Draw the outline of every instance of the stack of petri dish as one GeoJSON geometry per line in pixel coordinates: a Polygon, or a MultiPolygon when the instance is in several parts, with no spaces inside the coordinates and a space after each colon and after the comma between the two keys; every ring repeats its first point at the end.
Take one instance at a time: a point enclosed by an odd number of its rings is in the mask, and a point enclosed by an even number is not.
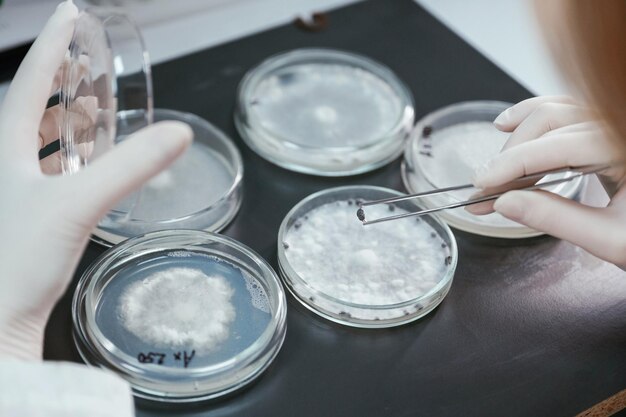
{"type": "MultiPolygon", "coordinates": [[[[418,121],[405,150],[402,168],[402,176],[404,184],[409,193],[417,193],[464,184],[471,183],[473,172],[476,167],[483,165],[499,152],[508,139],[509,134],[497,130],[492,123],[497,116],[513,104],[499,101],[470,101],[450,105],[429,114],[418,121]]],[[[474,216],[462,208],[442,211],[439,215],[445,222],[454,228],[474,234],[500,238],[526,238],[541,235],[542,233],[509,220],[496,213],[483,216],[474,216]]],[[[477,190],[468,189],[445,194],[434,195],[419,200],[427,209],[466,200],[477,190]]],[[[583,186],[583,178],[578,178],[570,181],[546,189],[567,198],[576,198],[583,186]]],[[[541,181],[548,181],[573,174],[565,173],[547,176],[541,181]]]]}

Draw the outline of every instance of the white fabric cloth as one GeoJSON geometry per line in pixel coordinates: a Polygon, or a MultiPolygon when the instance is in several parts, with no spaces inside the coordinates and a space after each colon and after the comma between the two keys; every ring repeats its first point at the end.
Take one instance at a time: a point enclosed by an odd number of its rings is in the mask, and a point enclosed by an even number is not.
{"type": "Polygon", "coordinates": [[[110,372],[78,364],[63,362],[42,362],[0,361],[0,416],[16,417],[134,417],[133,401],[130,388],[126,382],[110,372]]]}

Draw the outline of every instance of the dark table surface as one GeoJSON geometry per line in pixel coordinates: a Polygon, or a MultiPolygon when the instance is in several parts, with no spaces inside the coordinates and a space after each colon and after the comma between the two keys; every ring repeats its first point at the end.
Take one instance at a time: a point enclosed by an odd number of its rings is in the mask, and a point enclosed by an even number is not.
{"type": "MultiPolygon", "coordinates": [[[[480,238],[456,231],[460,258],[452,289],[440,307],[419,322],[388,330],[357,330],[330,323],[310,313],[289,296],[287,336],[283,348],[270,368],[252,386],[227,399],[198,407],[159,410],[139,406],[138,415],[221,416],[373,416],[571,416],[626,387],[626,274],[565,242],[546,237],[515,241],[480,238]]],[[[373,184],[403,190],[398,161],[371,173],[350,178],[326,179],[287,172],[261,159],[243,144],[232,123],[236,86],[245,72],[269,55],[299,47],[333,47],[365,54],[390,66],[414,93],[417,118],[446,104],[473,99],[494,99],[514,102],[530,96],[528,92],[411,0],[362,2],[330,13],[328,29],[313,34],[288,25],[153,67],[156,106],[194,112],[219,126],[237,143],[245,162],[244,203],[238,217],[223,233],[247,244],[276,266],[276,234],[282,218],[293,205],[308,194],[334,185],[373,184]]],[[[93,243],[88,246],[69,291],[58,304],[46,329],[45,354],[46,359],[81,361],[72,343],[70,307],[71,295],[80,273],[105,249],[93,243]]],[[[10,73],[11,56],[3,62],[2,77],[10,73]]]]}

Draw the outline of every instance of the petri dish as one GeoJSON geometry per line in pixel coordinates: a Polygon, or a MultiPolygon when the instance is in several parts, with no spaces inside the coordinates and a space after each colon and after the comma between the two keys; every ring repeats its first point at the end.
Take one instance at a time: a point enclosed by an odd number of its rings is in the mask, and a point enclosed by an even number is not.
{"type": "Polygon", "coordinates": [[[79,15],[67,58],[61,69],[60,110],[60,152],[63,174],[73,174],[95,160],[138,130],[154,122],[165,120],[177,120],[189,124],[194,131],[195,139],[189,150],[168,169],[149,182],[139,191],[124,200],[101,220],[91,239],[106,246],[118,243],[130,237],[165,229],[194,229],[218,232],[228,225],[237,213],[241,203],[241,183],[243,175],[243,164],[239,151],[225,134],[205,120],[193,114],[154,108],[149,58],[139,29],[124,13],[110,9],[94,7],[86,10],[79,15]]]}
{"type": "MultiPolygon", "coordinates": [[[[406,146],[402,168],[403,182],[409,193],[418,193],[435,189],[470,183],[475,168],[485,163],[499,152],[510,134],[496,130],[492,122],[501,112],[513,104],[497,101],[470,101],[450,105],[427,115],[418,122],[406,146]]],[[[507,219],[496,213],[483,216],[474,216],[462,208],[440,211],[440,218],[454,228],[474,234],[493,237],[514,239],[538,236],[542,233],[507,219]]],[[[476,190],[471,189],[421,198],[420,201],[427,209],[468,199],[476,190]]],[[[584,180],[579,178],[546,189],[567,198],[577,198],[584,184],[584,180]]],[[[547,181],[572,175],[572,173],[548,175],[541,181],[547,181]]]]}
{"type": "Polygon", "coordinates": [[[414,120],[414,108],[412,95],[408,89],[389,68],[364,56],[332,49],[299,49],[271,57],[247,73],[239,84],[235,118],[237,129],[247,145],[262,157],[275,164],[293,171],[322,176],[346,176],[370,171],[391,161],[400,155],[414,120]]]}
{"type": "MultiPolygon", "coordinates": [[[[228,225],[238,212],[242,201],[243,164],[239,151],[227,136],[207,121],[195,115],[172,110],[154,109],[153,113],[154,121],[167,120],[175,120],[187,123],[194,131],[194,141],[189,149],[167,169],[152,179],[137,192],[129,196],[104,216],[93,233],[95,240],[102,244],[118,243],[130,237],[158,230],[171,229],[191,229],[218,232],[228,225]]],[[[125,112],[126,130],[134,130],[133,122],[142,125],[141,117],[134,117],[125,112]]]]}
{"type": "Polygon", "coordinates": [[[280,350],[286,331],[286,299],[280,281],[270,266],[257,254],[237,241],[223,236],[201,231],[178,230],[155,232],[130,239],[104,253],[81,277],[73,298],[72,311],[74,341],[80,354],[87,364],[111,370],[129,382],[135,396],[156,402],[187,403],[213,399],[235,391],[252,382],[269,366],[280,350]]]}
{"type": "Polygon", "coordinates": [[[81,12],[77,19],[67,57],[60,71],[61,83],[59,94],[60,108],[60,151],[63,173],[74,173],[112,148],[118,139],[118,133],[122,137],[133,132],[123,129],[128,126],[125,116],[132,115],[135,130],[152,123],[153,97],[150,62],[140,30],[127,15],[111,9],[92,7],[81,12]]]}
{"type": "MultiPolygon", "coordinates": [[[[458,254],[455,239],[449,227],[434,216],[430,215],[367,226],[363,226],[356,216],[359,200],[373,200],[403,195],[397,191],[373,186],[349,186],[328,189],[314,194],[299,202],[284,218],[278,234],[278,254],[279,272],[286,286],[300,303],[315,313],[327,319],[344,325],[365,328],[384,328],[402,325],[423,317],[440,304],[450,289],[456,267],[458,254]]],[[[413,211],[419,208],[412,201],[404,201],[392,206],[373,206],[367,208],[368,216],[376,217],[388,215],[390,210],[398,214],[404,211],[413,211]]]]}

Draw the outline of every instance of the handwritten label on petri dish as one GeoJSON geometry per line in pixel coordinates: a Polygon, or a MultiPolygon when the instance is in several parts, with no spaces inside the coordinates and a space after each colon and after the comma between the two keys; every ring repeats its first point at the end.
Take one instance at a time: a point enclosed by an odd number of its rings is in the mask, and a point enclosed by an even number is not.
{"type": "MultiPolygon", "coordinates": [[[[141,352],[137,355],[137,360],[141,363],[146,363],[162,365],[164,364],[164,362],[168,355],[164,353],[154,352],[149,352],[145,353],[141,352]]],[[[196,354],[194,349],[189,353],[186,351],[181,351],[175,352],[171,354],[173,360],[180,363],[181,361],[186,369],[196,354]]]]}

